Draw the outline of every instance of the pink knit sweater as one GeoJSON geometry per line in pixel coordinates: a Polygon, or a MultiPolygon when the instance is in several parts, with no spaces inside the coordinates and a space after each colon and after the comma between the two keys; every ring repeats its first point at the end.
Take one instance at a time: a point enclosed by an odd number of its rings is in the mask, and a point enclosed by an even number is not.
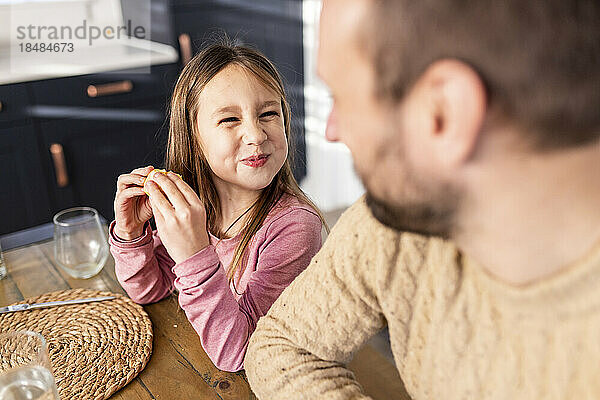
{"type": "Polygon", "coordinates": [[[228,283],[226,272],[242,235],[223,240],[217,245],[218,239],[210,234],[210,245],[184,261],[176,265],[167,252],[157,233],[147,226],[143,236],[132,241],[124,241],[113,234],[114,222],[110,226],[110,248],[115,261],[116,275],[123,288],[134,301],[144,304],[158,301],[166,297],[175,289],[179,292],[179,303],[201,340],[202,345],[209,357],[220,370],[235,371],[242,369],[248,341],[260,317],[264,316],[279,295],[309,263],[321,246],[321,221],[313,209],[301,203],[292,195],[285,195],[270,212],[248,247],[246,267],[241,277],[235,279],[235,286],[228,283]]]}

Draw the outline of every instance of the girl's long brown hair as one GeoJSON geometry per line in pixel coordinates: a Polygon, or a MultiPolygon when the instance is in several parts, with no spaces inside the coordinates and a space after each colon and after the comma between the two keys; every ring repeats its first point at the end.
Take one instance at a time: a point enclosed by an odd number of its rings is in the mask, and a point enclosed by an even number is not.
{"type": "Polygon", "coordinates": [[[225,39],[220,43],[210,45],[195,56],[184,68],[177,81],[171,101],[169,138],[166,159],[166,168],[180,174],[199,196],[206,209],[208,230],[219,238],[224,238],[225,232],[221,231],[220,223],[222,218],[219,197],[212,179],[211,170],[199,141],[196,122],[198,113],[199,95],[209,81],[219,72],[230,64],[235,64],[254,74],[262,83],[280,96],[288,147],[288,156],[283,166],[270,183],[262,192],[247,216],[241,239],[236,249],[231,263],[227,270],[227,276],[230,283],[234,280],[235,275],[241,276],[245,268],[244,256],[252,238],[259,229],[272,208],[285,193],[291,194],[315,210],[329,233],[329,229],[321,212],[299,187],[292,173],[291,165],[294,152],[290,120],[291,116],[281,77],[272,63],[259,51],[245,46],[235,45],[225,39]]]}

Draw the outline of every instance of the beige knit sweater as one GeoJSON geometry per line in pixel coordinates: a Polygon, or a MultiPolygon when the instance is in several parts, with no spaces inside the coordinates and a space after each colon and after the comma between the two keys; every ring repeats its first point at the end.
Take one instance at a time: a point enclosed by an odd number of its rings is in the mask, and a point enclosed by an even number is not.
{"type": "Polygon", "coordinates": [[[360,386],[344,366],[365,341],[388,324],[395,361],[408,392],[415,400],[438,399],[600,399],[600,245],[581,260],[550,279],[522,288],[511,287],[493,279],[448,242],[405,233],[398,233],[381,225],[374,219],[362,199],[344,214],[311,264],[282,294],[265,317],[261,319],[250,341],[245,361],[246,371],[253,390],[260,399],[364,399],[360,386]]]}

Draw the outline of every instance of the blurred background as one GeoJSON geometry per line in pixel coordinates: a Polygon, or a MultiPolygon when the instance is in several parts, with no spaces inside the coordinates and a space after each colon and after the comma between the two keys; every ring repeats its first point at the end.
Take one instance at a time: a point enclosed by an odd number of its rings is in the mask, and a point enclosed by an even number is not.
{"type": "Polygon", "coordinates": [[[339,213],[362,194],[363,189],[353,170],[350,153],[343,144],[326,142],[324,133],[331,102],[327,89],[315,75],[320,0],[0,0],[0,175],[4,183],[0,186],[0,236],[50,222],[52,215],[65,208],[84,205],[96,208],[106,220],[113,219],[112,205],[117,176],[144,165],[163,166],[168,124],[167,108],[173,85],[183,65],[205,44],[226,34],[238,43],[254,45],[275,63],[283,77],[292,108],[296,150],[294,172],[302,187],[334,224],[339,213]]]}

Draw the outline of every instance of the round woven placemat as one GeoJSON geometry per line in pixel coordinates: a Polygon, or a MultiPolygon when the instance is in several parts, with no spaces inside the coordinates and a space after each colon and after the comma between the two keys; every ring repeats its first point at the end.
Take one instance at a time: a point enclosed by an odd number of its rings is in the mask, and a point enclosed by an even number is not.
{"type": "MultiPolygon", "coordinates": [[[[28,299],[15,304],[44,302],[105,296],[117,296],[114,300],[62,306],[9,313],[0,315],[0,333],[17,330],[31,330],[42,334],[47,341],[54,374],[61,399],[104,400],[131,381],[146,365],[151,355],[153,338],[151,321],[143,308],[124,296],[112,293],[85,289],[76,289],[50,293],[28,299]]],[[[9,367],[0,362],[0,372],[9,367]]]]}

